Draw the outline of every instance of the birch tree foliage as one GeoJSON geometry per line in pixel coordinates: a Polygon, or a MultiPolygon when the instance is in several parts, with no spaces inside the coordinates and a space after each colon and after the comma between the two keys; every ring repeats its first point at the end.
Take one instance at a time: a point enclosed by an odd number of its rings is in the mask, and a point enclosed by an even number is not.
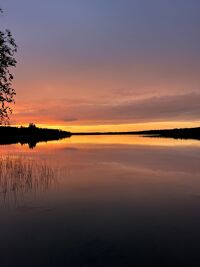
{"type": "MultiPolygon", "coordinates": [[[[12,86],[13,76],[10,70],[13,67],[15,67],[17,62],[14,56],[17,51],[17,46],[13,37],[12,36],[11,31],[6,29],[7,30],[0,30],[0,125],[9,123],[9,116],[10,116],[12,112],[11,103],[14,103],[14,96],[16,95],[15,90],[12,86]]],[[[0,9],[0,13],[3,13],[2,9],[0,9]]]]}

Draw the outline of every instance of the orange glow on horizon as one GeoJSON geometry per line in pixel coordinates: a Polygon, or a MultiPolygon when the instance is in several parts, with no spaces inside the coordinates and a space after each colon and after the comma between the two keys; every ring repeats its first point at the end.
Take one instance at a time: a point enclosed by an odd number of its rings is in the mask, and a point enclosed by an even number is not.
{"type": "MultiPolygon", "coordinates": [[[[175,122],[170,121],[168,122],[159,122],[139,123],[133,124],[129,123],[119,124],[106,124],[92,125],[88,124],[84,125],[66,125],[57,122],[47,123],[40,123],[36,124],[37,126],[38,127],[43,128],[58,129],[73,132],[71,133],[90,132],[120,132],[135,131],[164,129],[181,128],[185,128],[200,127],[200,122],[196,121],[197,122],[187,122],[181,121],[175,122]]],[[[18,124],[12,125],[17,127],[21,126],[25,126],[24,127],[28,126],[28,122],[23,124],[18,124]]]]}

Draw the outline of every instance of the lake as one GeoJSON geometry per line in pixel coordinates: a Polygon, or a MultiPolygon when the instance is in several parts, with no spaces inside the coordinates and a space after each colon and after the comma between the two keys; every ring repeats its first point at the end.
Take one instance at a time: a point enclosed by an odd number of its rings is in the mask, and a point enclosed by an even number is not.
{"type": "Polygon", "coordinates": [[[74,136],[62,140],[45,143],[38,143],[34,149],[20,145],[0,146],[0,230],[0,267],[36,267],[67,266],[71,267],[122,266],[187,266],[191,267],[200,265],[200,142],[191,140],[179,140],[118,135],[120,136],[74,136]]]}

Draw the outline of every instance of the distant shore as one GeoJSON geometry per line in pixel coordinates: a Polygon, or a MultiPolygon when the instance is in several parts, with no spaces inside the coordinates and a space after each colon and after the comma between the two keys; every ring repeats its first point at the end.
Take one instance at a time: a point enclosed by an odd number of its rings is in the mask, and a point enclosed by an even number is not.
{"type": "Polygon", "coordinates": [[[96,135],[141,135],[151,137],[161,137],[179,139],[193,139],[200,140],[200,127],[195,127],[197,128],[184,128],[156,130],[135,131],[123,132],[93,132],[85,133],[87,132],[79,133],[72,133],[72,135],[96,135]]]}
{"type": "Polygon", "coordinates": [[[152,130],[140,131],[118,132],[92,132],[72,133],[65,131],[54,129],[50,129],[38,128],[34,125],[27,127],[19,127],[0,126],[0,145],[17,144],[17,143],[24,144],[28,144],[30,148],[35,147],[38,142],[44,142],[66,138],[73,136],[79,136],[110,135],[139,135],[151,137],[161,137],[165,138],[184,139],[191,139],[200,140],[200,127],[194,128],[167,129],[161,130],[152,130]]]}

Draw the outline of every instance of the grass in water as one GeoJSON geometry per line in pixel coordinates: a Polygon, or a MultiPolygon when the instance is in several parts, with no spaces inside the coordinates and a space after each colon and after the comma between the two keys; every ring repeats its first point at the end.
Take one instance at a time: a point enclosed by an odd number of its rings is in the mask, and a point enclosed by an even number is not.
{"type": "Polygon", "coordinates": [[[57,186],[58,183],[59,169],[48,165],[47,162],[40,160],[40,161],[30,158],[26,158],[21,156],[19,157],[9,155],[7,156],[0,156],[0,193],[2,198],[4,202],[10,201],[12,198],[16,203],[19,199],[23,199],[26,194],[33,193],[44,191],[48,190],[49,188],[57,186]]]}

